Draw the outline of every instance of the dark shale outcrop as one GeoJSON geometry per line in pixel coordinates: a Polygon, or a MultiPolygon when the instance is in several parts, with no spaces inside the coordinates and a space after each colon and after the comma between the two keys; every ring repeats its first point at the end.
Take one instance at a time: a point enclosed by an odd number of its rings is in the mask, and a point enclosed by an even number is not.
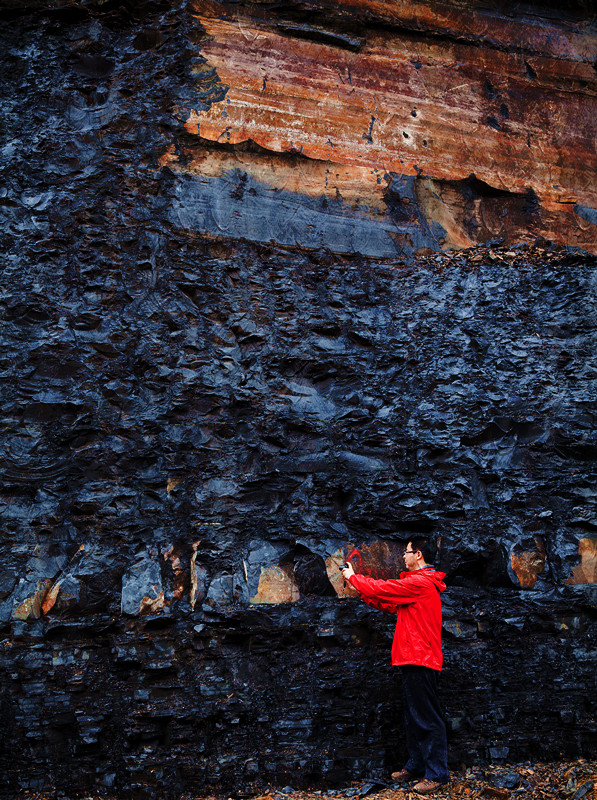
{"type": "Polygon", "coordinates": [[[595,70],[586,53],[596,38],[584,5],[570,6],[568,19],[548,4],[528,6],[522,22],[492,8],[496,36],[477,34],[489,11],[477,6],[466,31],[464,4],[408,3],[414,17],[399,24],[368,3],[307,5],[129,3],[2,3],[1,259],[0,660],[2,667],[0,789],[8,799],[27,789],[158,798],[219,791],[252,792],[265,784],[330,785],[402,765],[400,696],[388,657],[394,621],[348,596],[335,566],[355,550],[360,569],[385,577],[402,569],[402,547],[415,532],[440,537],[438,564],[446,573],[443,688],[453,765],[597,755],[594,691],[597,602],[597,443],[597,316],[594,183],[577,181],[561,159],[590,139],[594,119],[572,115],[567,101],[594,103],[595,70]],[[509,125],[496,68],[516,52],[511,33],[533,23],[535,54],[519,55],[526,81],[549,80],[537,65],[561,63],[563,74],[549,73],[550,107],[579,125],[557,142],[560,173],[570,182],[558,201],[545,188],[551,162],[538,162],[537,181],[504,187],[505,162],[473,169],[448,175],[439,155],[404,173],[383,167],[386,149],[362,138],[358,159],[331,161],[322,151],[276,147],[273,133],[225,142],[199,129],[232,94],[235,116],[248,72],[232,87],[209,60],[222,44],[209,25],[240,31],[229,43],[231,64],[251,64],[246,44],[261,35],[263,65],[274,40],[297,60],[307,41],[311,58],[334,50],[358,60],[372,41],[400,52],[419,42],[411,67],[416,78],[444,39],[477,56],[470,64],[500,129],[509,125]],[[556,28],[574,51],[569,59],[552,52],[556,28]],[[502,241],[486,243],[500,219],[502,241]]]}

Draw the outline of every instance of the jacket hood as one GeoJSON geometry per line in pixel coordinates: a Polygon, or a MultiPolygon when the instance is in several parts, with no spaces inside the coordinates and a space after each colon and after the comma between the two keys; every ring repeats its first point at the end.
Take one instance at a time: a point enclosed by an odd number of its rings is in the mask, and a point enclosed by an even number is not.
{"type": "Polygon", "coordinates": [[[446,585],[443,580],[447,574],[431,568],[424,568],[419,570],[415,570],[411,572],[407,571],[400,574],[400,579],[407,579],[427,582],[434,585],[437,590],[441,593],[446,589],[446,585]]]}

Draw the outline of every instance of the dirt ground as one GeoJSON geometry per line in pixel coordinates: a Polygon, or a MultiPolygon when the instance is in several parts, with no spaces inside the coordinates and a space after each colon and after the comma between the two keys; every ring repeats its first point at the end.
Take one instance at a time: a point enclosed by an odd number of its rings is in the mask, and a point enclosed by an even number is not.
{"type": "MultiPolygon", "coordinates": [[[[597,800],[597,761],[579,760],[551,763],[526,763],[514,765],[474,767],[458,772],[452,772],[450,782],[432,795],[437,800],[471,800],[475,798],[504,800],[508,798],[527,800],[597,800]]],[[[400,786],[380,779],[365,779],[340,789],[295,791],[290,787],[272,788],[264,794],[249,796],[243,792],[226,795],[182,795],[179,800],[265,800],[321,800],[325,798],[368,798],[372,800],[419,800],[423,796],[412,790],[413,783],[400,786]]],[[[12,800],[91,800],[122,800],[118,796],[101,794],[89,794],[83,798],[68,797],[62,794],[23,792],[12,800]]]]}
{"type": "MultiPolygon", "coordinates": [[[[520,798],[524,800],[597,800],[597,761],[580,760],[555,763],[528,763],[506,766],[491,766],[470,768],[465,771],[452,773],[450,783],[432,795],[438,800],[471,800],[475,798],[520,798]]],[[[340,797],[369,798],[373,800],[419,800],[423,796],[411,790],[414,783],[399,786],[391,783],[383,786],[381,781],[365,780],[344,788],[325,791],[304,791],[274,790],[253,800],[319,800],[323,797],[340,797]]],[[[200,800],[200,798],[188,798],[188,800],[200,800]]],[[[211,798],[208,800],[223,800],[220,798],[211,798]]]]}

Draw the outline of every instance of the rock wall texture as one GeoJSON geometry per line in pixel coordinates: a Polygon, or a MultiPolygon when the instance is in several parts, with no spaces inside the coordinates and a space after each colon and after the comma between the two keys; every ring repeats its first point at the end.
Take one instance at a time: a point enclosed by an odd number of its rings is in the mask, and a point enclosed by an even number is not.
{"type": "Polygon", "coordinates": [[[219,791],[252,793],[269,781],[281,785],[335,784],[402,765],[400,689],[388,659],[393,620],[356,602],[338,579],[337,564],[351,554],[360,569],[384,578],[402,569],[404,544],[417,531],[439,536],[439,565],[446,573],[443,694],[449,723],[451,764],[596,754],[597,526],[595,399],[597,388],[597,302],[595,260],[594,31],[581,4],[563,13],[547,4],[519,7],[517,19],[496,7],[413,3],[174,5],[170,3],[2,4],[1,255],[0,661],[2,665],[0,789],[7,799],[27,790],[158,798],[219,791]],[[467,247],[499,235],[503,242],[467,247]]]}

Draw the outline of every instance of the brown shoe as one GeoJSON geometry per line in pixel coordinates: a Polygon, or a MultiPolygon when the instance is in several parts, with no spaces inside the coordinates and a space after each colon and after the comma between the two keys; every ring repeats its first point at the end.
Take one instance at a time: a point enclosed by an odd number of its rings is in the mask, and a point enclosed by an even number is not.
{"type": "Polygon", "coordinates": [[[405,769],[392,773],[391,776],[392,780],[396,782],[405,782],[415,780],[417,777],[405,769]]]}
{"type": "Polygon", "coordinates": [[[430,794],[436,791],[441,787],[446,785],[447,782],[443,782],[433,781],[429,779],[423,779],[416,784],[413,788],[417,793],[422,794],[430,794]]]}

